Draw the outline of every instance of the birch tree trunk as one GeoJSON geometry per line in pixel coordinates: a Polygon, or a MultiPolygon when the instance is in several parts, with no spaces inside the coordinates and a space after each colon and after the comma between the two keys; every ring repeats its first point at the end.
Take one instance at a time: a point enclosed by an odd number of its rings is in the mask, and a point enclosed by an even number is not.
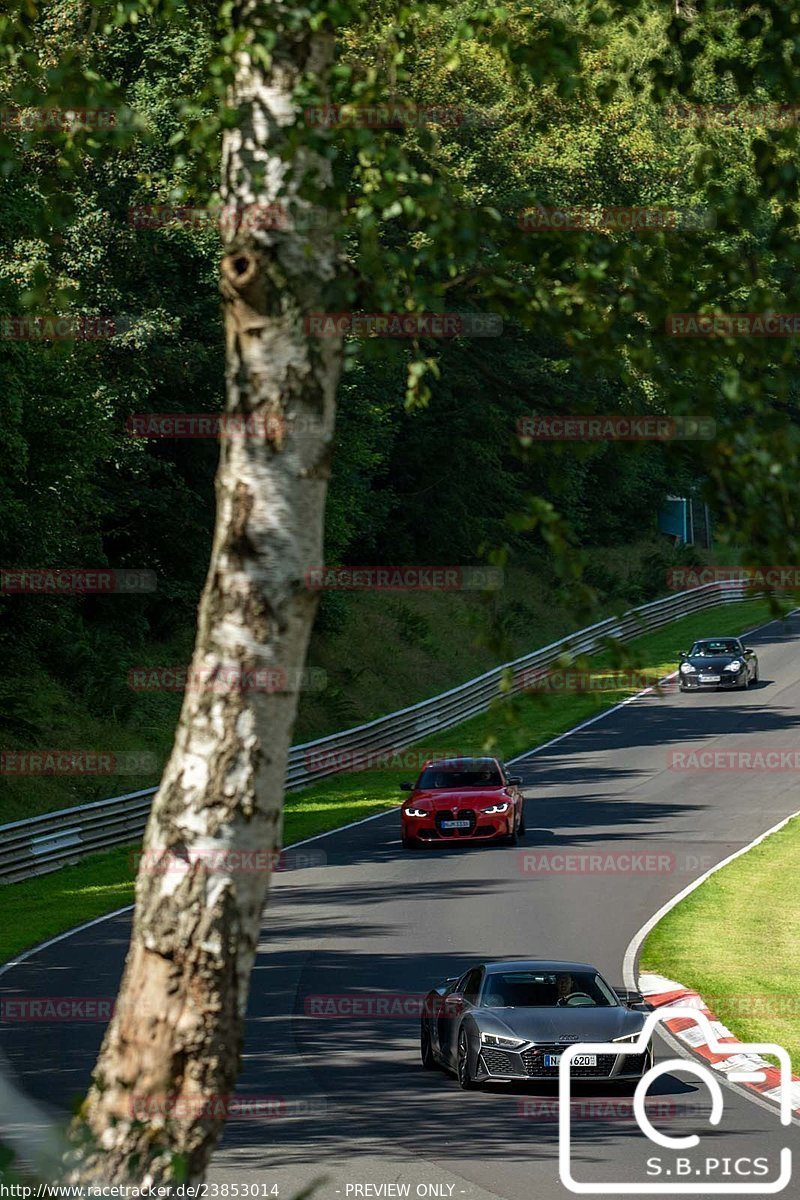
{"type": "Polygon", "coordinates": [[[137,885],[133,932],[118,1003],[99,1056],[90,1092],[71,1128],[70,1181],[135,1182],[200,1181],[224,1122],[225,1102],[237,1079],[245,1009],[269,875],[263,860],[281,844],[283,781],[316,596],[306,585],[307,569],[322,562],[323,521],[341,347],[339,340],[308,337],[303,315],[320,307],[337,262],[331,225],[301,219],[310,206],[297,193],[309,171],[324,188],[329,165],[308,150],[288,150],[302,117],[292,97],[299,78],[312,75],[322,88],[333,54],[332,35],[292,27],[266,68],[255,52],[264,17],[291,19],[292,4],[239,0],[235,21],[246,37],[237,58],[232,100],[240,119],[224,136],[221,193],[228,229],[221,272],[227,347],[227,413],[249,419],[249,431],[223,438],[217,480],[217,517],[209,572],[200,604],[192,671],[215,683],[187,688],[174,746],[151,813],[137,885]],[[262,670],[288,680],[283,691],[225,685],[223,673],[262,670]],[[278,199],[299,217],[292,229],[261,228],[247,217],[278,199]],[[236,856],[260,851],[260,869],[236,856]],[[185,871],[174,870],[175,858],[185,860],[185,871]]]}

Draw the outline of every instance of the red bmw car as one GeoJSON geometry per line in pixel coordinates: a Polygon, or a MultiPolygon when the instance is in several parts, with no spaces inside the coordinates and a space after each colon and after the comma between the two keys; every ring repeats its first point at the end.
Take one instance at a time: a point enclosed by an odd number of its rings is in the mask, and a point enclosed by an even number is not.
{"type": "Polygon", "coordinates": [[[404,848],[411,849],[425,843],[504,840],[514,845],[525,832],[524,799],[520,790],[521,778],[507,774],[505,766],[495,757],[430,760],[425,764],[415,784],[403,783],[399,786],[411,794],[401,807],[402,843],[404,848]]]}

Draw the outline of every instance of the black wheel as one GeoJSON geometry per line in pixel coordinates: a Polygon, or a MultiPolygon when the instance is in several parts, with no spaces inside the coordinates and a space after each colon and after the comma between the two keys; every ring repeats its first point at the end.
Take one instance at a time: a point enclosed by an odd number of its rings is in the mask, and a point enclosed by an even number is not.
{"type": "Polygon", "coordinates": [[[515,825],[512,825],[512,832],[506,836],[505,840],[508,845],[514,846],[518,845],[519,835],[515,825]]]}
{"type": "Polygon", "coordinates": [[[748,690],[750,683],[749,673],[746,669],[743,683],[740,686],[740,690],[748,690]]]}
{"type": "Polygon", "coordinates": [[[420,1047],[421,1061],[424,1069],[429,1070],[433,1070],[437,1069],[438,1065],[434,1057],[429,1027],[425,1021],[421,1024],[420,1047]]]}
{"type": "Polygon", "coordinates": [[[468,1044],[466,1031],[462,1028],[459,1034],[457,1058],[457,1076],[459,1085],[462,1090],[468,1090],[474,1087],[474,1082],[471,1076],[469,1068],[468,1049],[468,1044]]]}
{"type": "Polygon", "coordinates": [[[415,850],[419,848],[419,843],[416,839],[408,838],[402,835],[402,847],[406,850],[415,850]]]}
{"type": "Polygon", "coordinates": [[[518,832],[520,837],[526,835],[525,814],[524,801],[521,810],[519,828],[518,832]]]}
{"type": "Polygon", "coordinates": [[[753,684],[759,684],[759,671],[758,666],[756,666],[754,674],[752,681],[753,684]]]}

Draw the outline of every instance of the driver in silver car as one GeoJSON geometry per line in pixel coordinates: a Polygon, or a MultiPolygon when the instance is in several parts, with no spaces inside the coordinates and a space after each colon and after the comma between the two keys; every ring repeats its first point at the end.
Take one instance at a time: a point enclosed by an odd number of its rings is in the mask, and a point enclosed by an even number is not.
{"type": "Polygon", "coordinates": [[[566,1005],[568,997],[573,993],[573,980],[571,974],[559,974],[556,979],[557,993],[556,1005],[562,1006],[566,1005]]]}

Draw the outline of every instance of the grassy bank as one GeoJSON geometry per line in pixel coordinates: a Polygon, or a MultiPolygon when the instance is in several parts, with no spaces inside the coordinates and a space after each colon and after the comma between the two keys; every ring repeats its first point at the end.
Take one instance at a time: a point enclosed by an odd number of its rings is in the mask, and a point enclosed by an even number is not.
{"type": "MultiPolygon", "coordinates": [[[[294,741],[302,742],[364,722],[443,691],[496,665],[570,633],[581,623],[557,598],[557,585],[545,563],[541,568],[515,566],[506,571],[502,587],[489,597],[473,591],[405,592],[332,592],[324,595],[309,651],[308,666],[324,674],[325,687],[301,693],[294,741]]],[[[180,691],[142,691],[130,686],[130,672],[138,668],[179,667],[190,660],[194,630],[189,624],[180,634],[163,643],[118,646],[101,661],[63,675],[28,661],[21,675],[7,669],[0,687],[0,750],[43,749],[92,750],[113,754],[115,773],[83,776],[0,776],[0,824],[154,785],[170,751],[182,699],[180,691]],[[149,771],[136,770],[124,756],[141,751],[153,757],[149,771]]],[[[602,596],[598,619],[664,593],[668,566],[679,560],[664,542],[645,541],[631,546],[590,551],[587,578],[602,596]]]]}
{"type": "MultiPolygon", "coordinates": [[[[25,948],[84,921],[129,903],[133,895],[129,848],[93,857],[78,866],[0,889],[0,962],[25,948]]],[[[427,740],[422,748],[426,753],[447,752],[471,753],[490,750],[507,759],[543,743],[638,690],[634,685],[620,687],[615,678],[613,687],[583,692],[536,692],[496,705],[493,710],[427,740]]],[[[415,775],[415,768],[400,762],[397,767],[338,774],[286,798],[283,843],[287,845],[384,810],[399,803],[398,781],[415,775]]],[[[694,638],[711,629],[722,635],[743,632],[770,618],[764,601],[748,601],[689,616],[629,644],[639,670],[666,674],[674,669],[679,653],[694,638]]],[[[611,669],[608,654],[592,658],[592,670],[611,669]]],[[[402,755],[413,763],[414,750],[402,755]]]]}
{"type": "Polygon", "coordinates": [[[743,1041],[777,1042],[791,1054],[795,1074],[800,1074],[800,1000],[797,987],[797,964],[800,957],[800,934],[798,881],[800,877],[800,817],[794,820],[744,855],[717,872],[660,921],[645,943],[641,958],[641,969],[658,972],[698,991],[721,1020],[743,1041]]]}

